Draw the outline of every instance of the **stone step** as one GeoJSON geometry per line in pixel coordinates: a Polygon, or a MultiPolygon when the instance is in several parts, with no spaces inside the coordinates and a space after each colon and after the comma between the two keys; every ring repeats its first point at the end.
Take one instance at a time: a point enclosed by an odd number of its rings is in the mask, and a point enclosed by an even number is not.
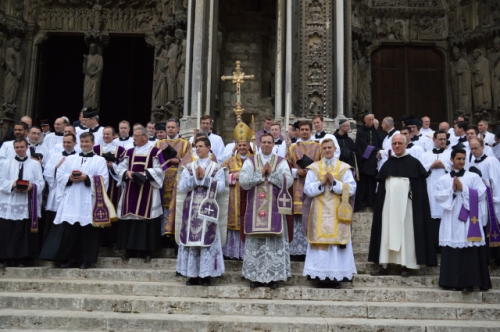
{"type": "MultiPolygon", "coordinates": [[[[124,262],[118,257],[99,257],[97,263],[92,267],[101,268],[121,268],[144,269],[163,269],[176,270],[176,258],[162,258],[152,259],[150,263],[145,263],[143,259],[134,258],[124,262]]],[[[354,255],[358,274],[367,274],[378,268],[374,263],[367,262],[368,257],[368,253],[355,253],[354,255]]],[[[242,268],[242,260],[224,260],[226,272],[241,272],[242,268]]],[[[435,267],[424,267],[415,272],[415,274],[422,275],[437,275],[441,272],[439,266],[435,267]]],[[[291,264],[292,272],[301,273],[304,268],[304,262],[292,261],[291,264]]],[[[55,266],[53,262],[39,260],[35,260],[34,266],[41,266],[50,267],[55,266]]],[[[389,272],[392,274],[401,274],[401,267],[389,265],[389,272]]],[[[490,276],[500,276],[500,268],[490,268],[490,276]]],[[[440,254],[437,261],[440,262],[440,254]]]]}
{"type": "Polygon", "coordinates": [[[0,292],[30,292],[70,294],[106,294],[148,296],[207,298],[266,299],[302,300],[324,300],[380,302],[407,302],[462,303],[483,303],[500,304],[500,290],[491,290],[486,292],[476,291],[469,293],[453,291],[447,291],[437,288],[397,287],[382,288],[378,287],[357,287],[350,289],[345,288],[340,290],[316,288],[309,286],[291,286],[283,285],[274,290],[267,288],[250,289],[248,283],[224,285],[215,285],[210,287],[194,286],[187,286],[181,282],[149,282],[102,280],[74,280],[36,279],[14,279],[2,278],[0,282],[0,292]]]}
{"type": "MultiPolygon", "coordinates": [[[[187,280],[185,277],[177,276],[174,269],[135,269],[119,268],[107,269],[99,268],[83,270],[77,269],[64,269],[44,267],[37,267],[35,268],[8,268],[0,272],[0,276],[5,278],[16,279],[83,279],[88,280],[92,279],[97,281],[104,280],[118,280],[148,282],[148,281],[159,282],[165,281],[170,282],[174,281],[182,283],[187,280]]],[[[360,287],[431,287],[438,288],[439,275],[417,275],[407,278],[405,278],[395,275],[379,277],[375,277],[368,274],[353,275],[353,282],[342,283],[344,288],[360,287]]],[[[218,285],[240,283],[245,282],[242,278],[241,271],[232,271],[224,273],[220,278],[213,278],[211,283],[218,285]]],[[[294,272],[289,280],[280,283],[285,285],[306,286],[312,285],[312,282],[302,275],[302,272],[294,272]]],[[[500,277],[492,276],[491,280],[494,289],[500,289],[500,277]]]]}
{"type": "Polygon", "coordinates": [[[428,319],[500,321],[500,304],[410,303],[387,303],[381,302],[369,303],[342,301],[311,301],[243,299],[199,299],[174,297],[103,295],[47,294],[46,293],[3,293],[0,299],[0,309],[39,309],[104,312],[177,314],[192,315],[216,315],[300,317],[360,318],[381,319],[428,319]]]}
{"type": "Polygon", "coordinates": [[[205,332],[212,331],[306,331],[310,332],[339,331],[359,332],[364,331],[407,332],[424,332],[428,331],[453,332],[466,332],[499,331],[498,321],[438,320],[430,320],[412,319],[406,320],[394,319],[343,318],[321,317],[286,317],[211,315],[196,315],[145,313],[128,313],[46,310],[21,310],[7,309],[0,311],[0,328],[21,330],[26,329],[49,329],[60,331],[74,330],[97,331],[180,331],[184,332],[193,331],[205,332]]]}

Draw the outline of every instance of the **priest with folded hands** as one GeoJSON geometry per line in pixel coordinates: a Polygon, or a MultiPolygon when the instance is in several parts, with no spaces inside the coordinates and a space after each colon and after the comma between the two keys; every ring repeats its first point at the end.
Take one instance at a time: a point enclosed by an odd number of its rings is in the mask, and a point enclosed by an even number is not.
{"type": "Polygon", "coordinates": [[[42,193],[45,183],[42,173],[42,168],[39,162],[27,157],[28,142],[23,138],[17,138],[13,141],[4,144],[13,144],[15,156],[3,162],[0,174],[0,267],[8,267],[12,261],[16,267],[24,267],[27,259],[37,258],[39,253],[38,224],[38,219],[41,215],[41,205],[42,193]]]}
{"type": "Polygon", "coordinates": [[[483,227],[488,222],[480,210],[480,202],[485,199],[486,187],[479,175],[464,169],[466,156],[465,149],[455,148],[450,155],[453,163],[453,168],[450,174],[445,174],[439,178],[434,196],[437,202],[443,209],[443,213],[440,226],[439,244],[441,248],[441,258],[439,282],[439,286],[445,289],[472,292],[476,286],[485,291],[492,288],[487,262],[488,254],[483,227]]]}
{"type": "Polygon", "coordinates": [[[121,258],[125,261],[138,255],[147,262],[151,262],[151,251],[161,249],[161,216],[163,212],[160,190],[162,188],[165,175],[164,171],[168,168],[168,163],[164,161],[162,150],[148,144],[148,131],[143,127],[136,127],[133,132],[133,136],[135,147],[127,150],[116,171],[118,178],[117,186],[124,185],[117,211],[119,219],[119,227],[116,250],[127,250],[121,258]]]}

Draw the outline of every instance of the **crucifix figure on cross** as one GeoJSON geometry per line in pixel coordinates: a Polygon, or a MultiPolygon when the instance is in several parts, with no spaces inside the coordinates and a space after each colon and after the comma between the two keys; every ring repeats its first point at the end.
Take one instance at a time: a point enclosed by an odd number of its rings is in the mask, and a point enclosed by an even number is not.
{"type": "Polygon", "coordinates": [[[244,83],[245,78],[246,79],[254,79],[254,75],[245,75],[245,73],[241,70],[240,66],[241,62],[240,61],[236,61],[236,71],[234,71],[232,76],[223,76],[220,78],[224,81],[230,79],[232,79],[232,83],[237,85],[236,86],[237,96],[236,109],[234,109],[234,111],[237,116],[237,122],[238,124],[241,120],[241,116],[244,111],[244,109],[240,106],[242,106],[241,99],[241,92],[240,88],[241,88],[240,84],[244,83]]]}

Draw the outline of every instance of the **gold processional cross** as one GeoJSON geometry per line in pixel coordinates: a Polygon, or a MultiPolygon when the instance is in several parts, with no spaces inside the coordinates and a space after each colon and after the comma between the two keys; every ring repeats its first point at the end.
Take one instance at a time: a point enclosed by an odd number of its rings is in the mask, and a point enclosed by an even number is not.
{"type": "Polygon", "coordinates": [[[232,79],[232,83],[237,85],[236,86],[237,96],[236,109],[233,110],[237,116],[237,122],[238,124],[241,120],[241,116],[244,111],[244,109],[240,106],[242,106],[241,99],[241,95],[240,84],[244,83],[245,78],[246,79],[255,79],[254,75],[245,75],[245,73],[241,70],[240,66],[241,62],[240,61],[236,61],[236,71],[234,71],[232,76],[223,76],[220,78],[224,81],[228,79],[232,79]]]}

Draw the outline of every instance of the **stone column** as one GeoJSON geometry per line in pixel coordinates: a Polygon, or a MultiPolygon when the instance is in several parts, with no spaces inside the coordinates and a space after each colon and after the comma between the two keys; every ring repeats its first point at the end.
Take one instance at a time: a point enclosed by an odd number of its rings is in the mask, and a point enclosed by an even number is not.
{"type": "Polygon", "coordinates": [[[192,26],[193,22],[192,18],[193,14],[193,4],[194,0],[190,0],[188,3],[187,26],[186,56],[185,80],[184,103],[183,112],[183,116],[187,116],[190,115],[191,106],[190,101],[190,93],[191,87],[190,83],[191,78],[192,60],[192,49],[193,31],[192,26]]]}
{"type": "Polygon", "coordinates": [[[292,68],[292,30],[293,10],[292,12],[293,2],[290,0],[288,0],[286,7],[286,63],[285,96],[285,108],[284,117],[288,114],[288,118],[285,119],[284,124],[285,128],[283,129],[286,131],[288,130],[289,118],[292,113],[292,77],[293,73],[292,68]]]}
{"type": "Polygon", "coordinates": [[[283,113],[283,67],[285,48],[284,50],[285,42],[285,24],[286,8],[285,4],[286,0],[278,0],[277,7],[277,17],[276,24],[277,28],[276,35],[277,48],[276,55],[276,62],[275,85],[275,118],[278,119],[282,117],[283,113]]]}
{"type": "Polygon", "coordinates": [[[203,33],[207,22],[205,14],[208,6],[208,2],[203,0],[193,0],[189,2],[191,7],[191,2],[195,2],[194,7],[194,25],[187,28],[192,30],[193,45],[192,60],[192,73],[190,73],[192,80],[190,113],[191,117],[197,114],[199,106],[203,106],[203,86],[206,78],[204,74],[206,59],[206,34],[203,33]],[[202,100],[198,101],[199,95],[202,100]]]}
{"type": "Polygon", "coordinates": [[[337,88],[336,92],[337,98],[337,116],[344,114],[344,0],[336,0],[335,8],[336,34],[336,72],[337,88]]]}

